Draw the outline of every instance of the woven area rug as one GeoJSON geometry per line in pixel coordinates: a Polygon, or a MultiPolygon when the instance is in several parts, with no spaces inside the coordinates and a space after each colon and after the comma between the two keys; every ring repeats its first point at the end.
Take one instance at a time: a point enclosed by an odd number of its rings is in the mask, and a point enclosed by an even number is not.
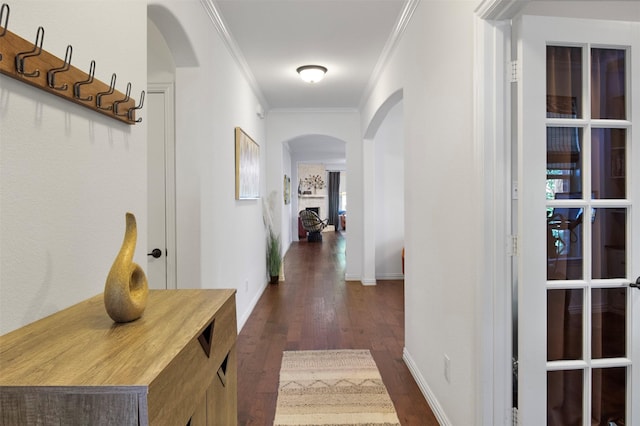
{"type": "Polygon", "coordinates": [[[395,409],[369,350],[331,350],[327,351],[284,351],[282,361],[278,397],[274,425],[279,426],[306,425],[375,425],[396,426],[400,425],[395,409]]]}

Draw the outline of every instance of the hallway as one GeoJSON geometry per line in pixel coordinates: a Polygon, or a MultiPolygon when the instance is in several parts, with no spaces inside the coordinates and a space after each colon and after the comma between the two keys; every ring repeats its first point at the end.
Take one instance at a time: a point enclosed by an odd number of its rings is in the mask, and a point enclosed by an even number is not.
{"type": "Polygon", "coordinates": [[[325,232],[323,243],[293,242],[285,258],[285,282],[268,286],[238,337],[238,425],[271,425],[275,414],[280,365],[283,350],[335,349],[370,349],[395,406],[402,425],[434,426],[438,423],[402,359],[404,340],[404,289],[402,281],[379,281],[377,286],[366,287],[357,282],[344,282],[345,254],[345,239],[339,232],[325,232]]]}

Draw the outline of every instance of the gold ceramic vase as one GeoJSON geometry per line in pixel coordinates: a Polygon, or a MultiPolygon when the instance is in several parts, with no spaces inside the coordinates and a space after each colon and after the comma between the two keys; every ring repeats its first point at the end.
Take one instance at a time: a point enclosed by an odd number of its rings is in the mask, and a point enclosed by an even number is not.
{"type": "Polygon", "coordinates": [[[135,217],[132,213],[126,212],[126,228],[123,243],[106,279],[104,294],[104,303],[108,314],[115,322],[128,322],[133,321],[141,317],[145,309],[148,296],[148,284],[146,276],[142,268],[133,261],[137,237],[137,229],[135,217]]]}

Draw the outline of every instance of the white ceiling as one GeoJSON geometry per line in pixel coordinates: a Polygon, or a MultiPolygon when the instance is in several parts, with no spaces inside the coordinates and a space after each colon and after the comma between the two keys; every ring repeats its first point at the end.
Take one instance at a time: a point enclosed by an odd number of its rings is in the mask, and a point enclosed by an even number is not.
{"type": "Polygon", "coordinates": [[[212,0],[227,31],[231,46],[252,83],[265,109],[293,109],[358,108],[371,82],[399,32],[408,0],[212,0]],[[325,79],[318,83],[310,84],[302,82],[295,71],[297,67],[310,64],[324,65],[328,70],[325,79]]]}

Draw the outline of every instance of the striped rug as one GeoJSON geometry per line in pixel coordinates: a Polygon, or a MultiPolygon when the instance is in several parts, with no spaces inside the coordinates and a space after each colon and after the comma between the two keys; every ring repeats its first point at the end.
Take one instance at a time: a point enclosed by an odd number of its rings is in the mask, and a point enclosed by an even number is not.
{"type": "Polygon", "coordinates": [[[284,351],[281,365],[278,397],[274,425],[279,426],[304,425],[375,425],[396,426],[400,425],[394,406],[383,383],[379,372],[369,350],[330,350],[326,351],[284,351]]]}

